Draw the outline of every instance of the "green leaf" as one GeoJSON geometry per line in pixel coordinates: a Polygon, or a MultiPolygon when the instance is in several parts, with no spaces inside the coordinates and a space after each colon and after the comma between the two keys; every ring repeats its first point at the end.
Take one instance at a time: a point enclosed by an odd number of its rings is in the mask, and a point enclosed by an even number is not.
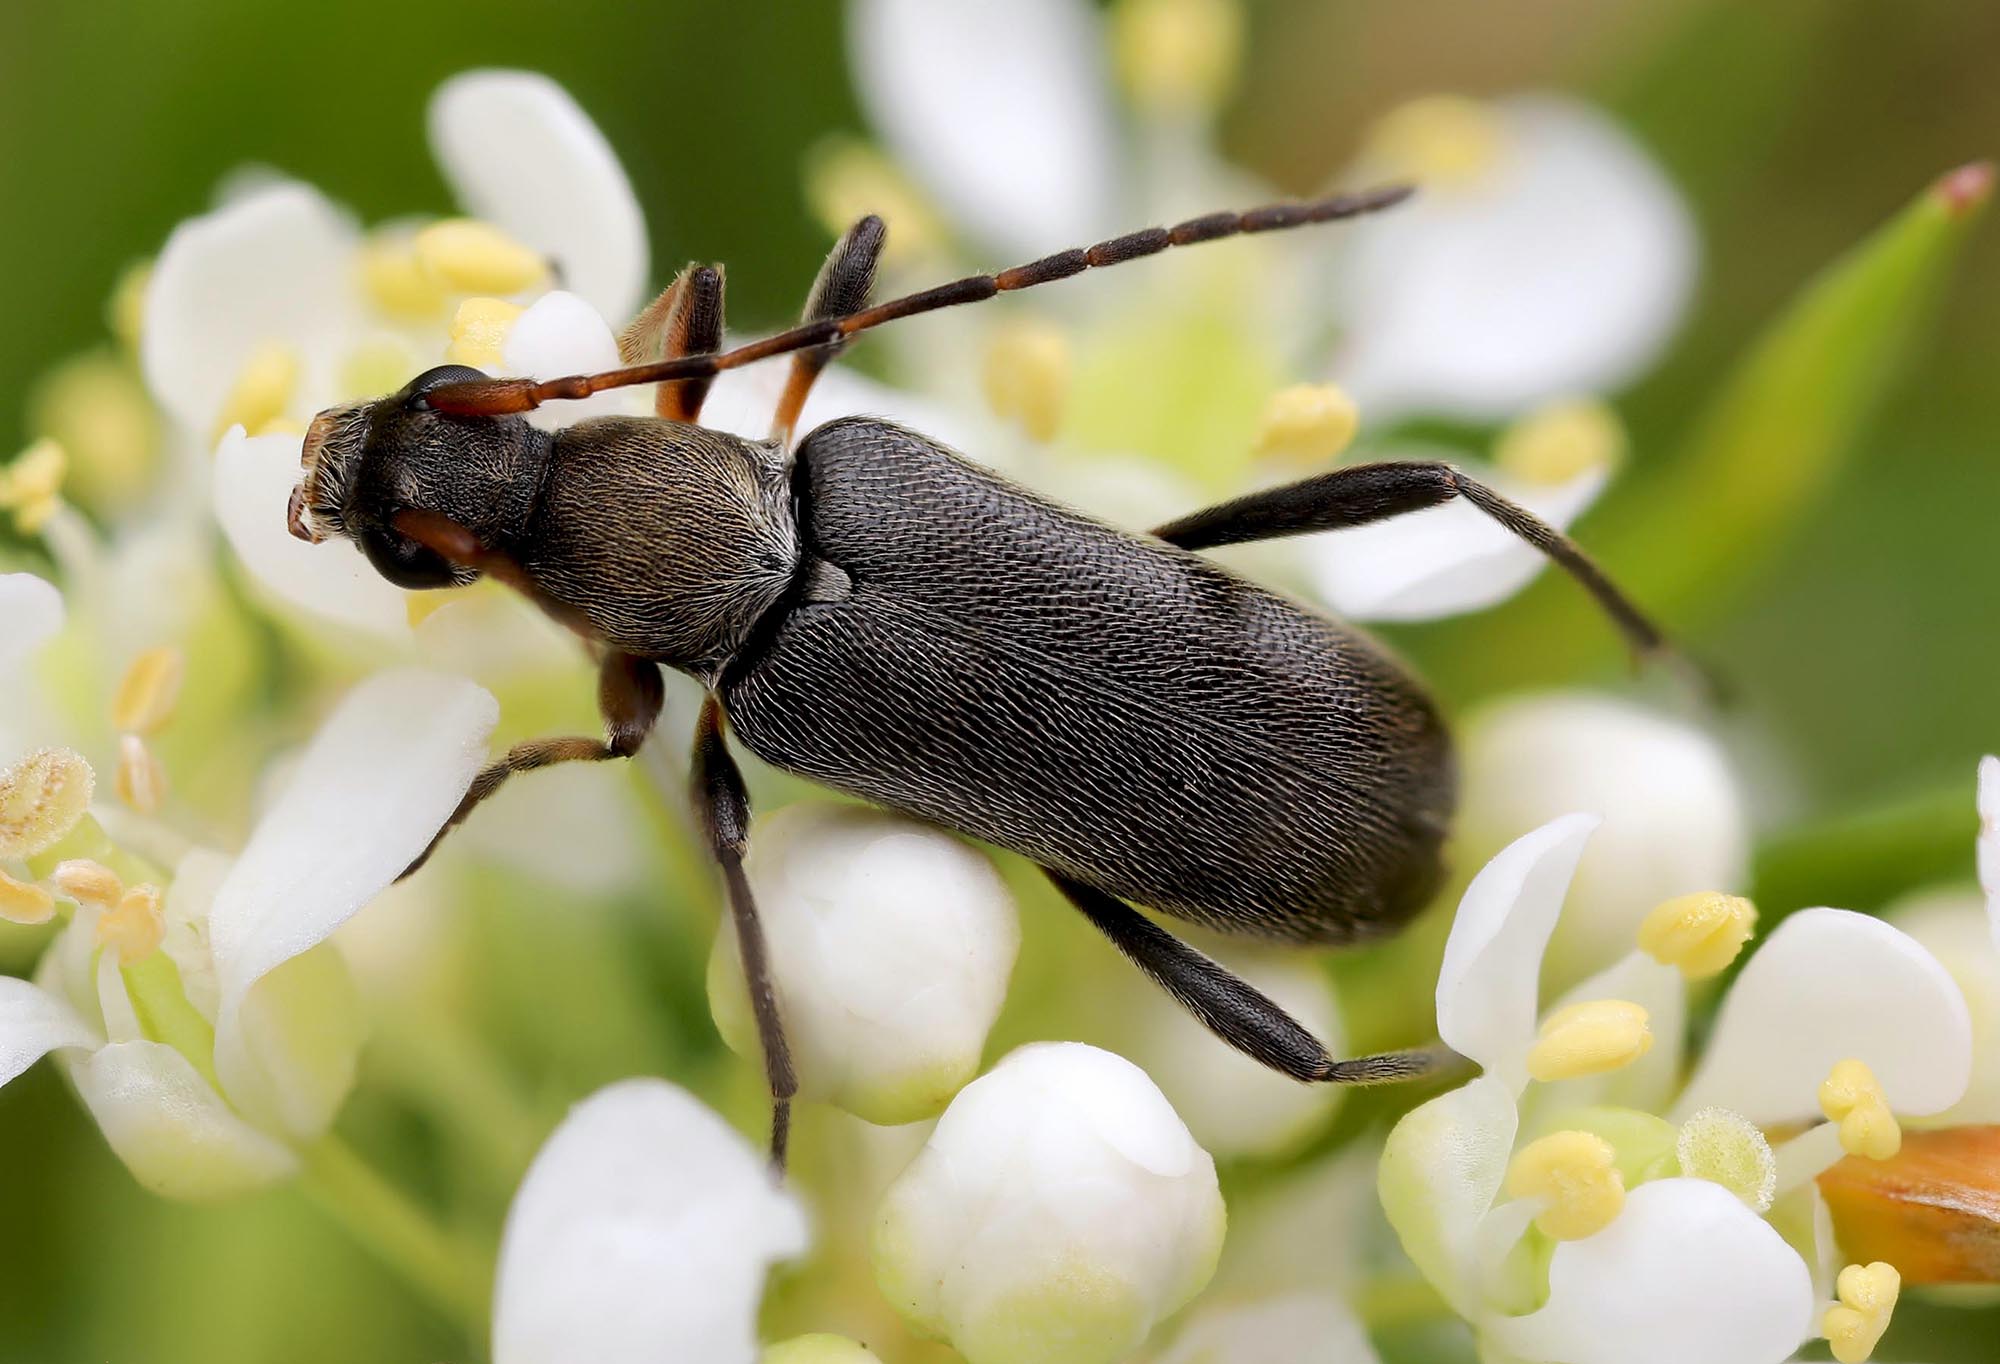
{"type": "MultiPolygon", "coordinates": [[[[1718,615],[1819,503],[1860,443],[1858,438],[1923,336],[1950,267],[1993,187],[1994,167],[1982,162],[1950,172],[1929,186],[1909,207],[1820,273],[1763,334],[1693,428],[1684,449],[1654,477],[1634,477],[1580,537],[1613,577],[1674,634],[1686,634],[1718,615]]],[[[1522,601],[1468,626],[1444,671],[1460,670],[1468,686],[1481,692],[1572,677],[1611,657],[1617,640],[1575,585],[1549,573],[1522,601]]]]}

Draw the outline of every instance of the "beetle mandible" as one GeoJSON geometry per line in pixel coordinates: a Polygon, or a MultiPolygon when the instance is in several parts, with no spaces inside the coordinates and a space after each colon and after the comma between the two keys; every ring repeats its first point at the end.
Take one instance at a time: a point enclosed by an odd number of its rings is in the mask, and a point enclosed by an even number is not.
{"type": "Polygon", "coordinates": [[[708,689],[695,734],[692,787],[702,827],[725,882],[773,1094],[772,1158],[782,1165],[795,1080],[751,889],[743,871],[750,805],[723,726],[769,764],[1030,858],[1115,946],[1228,1044],[1301,1081],[1369,1084],[1424,1074],[1449,1053],[1431,1048],[1339,1061],[1276,1004],[1132,906],[1230,933],[1309,944],[1344,944],[1397,929],[1436,890],[1455,783],[1449,735],[1423,687],[1365,636],[1198,556],[1212,546],[1354,526],[1464,498],[1580,580],[1642,655],[1664,647],[1660,633],[1567,537],[1444,462],[1351,465],[1190,514],[1147,535],[1124,533],[1033,493],[917,433],[874,418],[842,418],[792,439],[810,385],[853,335],[885,323],[1207,240],[1333,221],[1389,207],[1411,192],[1402,186],[1194,218],[869,305],[885,226],[870,215],[841,237],[818,275],[798,327],[723,351],[723,273],[711,265],[686,268],[620,337],[625,369],[538,382],[448,365],[422,374],[396,394],[319,413],[306,438],[289,523],[299,537],[349,536],[392,584],[427,590],[490,576],[522,592],[585,639],[598,656],[605,735],[524,742],[478,774],[439,839],[514,773],[562,762],[631,757],[663,706],[662,664],[692,675],[708,689]],[[720,372],[784,353],[794,357],[769,440],[747,440],[698,425],[706,389],[720,372]],[[548,434],[521,416],[542,402],[654,383],[657,417],[596,417],[548,434]]]}

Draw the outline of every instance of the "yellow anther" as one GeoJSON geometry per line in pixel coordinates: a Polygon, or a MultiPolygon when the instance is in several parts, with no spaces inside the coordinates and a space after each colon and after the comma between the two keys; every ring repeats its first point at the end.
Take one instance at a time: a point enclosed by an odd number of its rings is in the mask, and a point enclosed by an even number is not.
{"type": "Polygon", "coordinates": [[[1895,1156],[1901,1147],[1901,1129],[1878,1082],[1865,1062],[1851,1057],[1836,1063],[1820,1086],[1818,1096],[1822,1111],[1828,1119],[1839,1124],[1840,1145],[1849,1154],[1882,1161],[1895,1156]]]}
{"type": "Polygon", "coordinates": [[[122,802],[139,814],[150,815],[156,812],[164,802],[167,784],[164,769],[143,739],[135,734],[125,734],[120,737],[119,760],[116,775],[116,790],[122,802]]]}
{"type": "Polygon", "coordinates": [[[489,371],[500,367],[507,337],[525,309],[497,298],[475,297],[460,303],[452,322],[446,359],[454,363],[468,365],[489,371]]]}
{"type": "Polygon", "coordinates": [[[95,510],[115,511],[132,505],[148,493],[160,443],[160,416],[129,360],[108,349],[94,349],[64,360],[35,380],[30,402],[30,428],[38,435],[55,439],[69,459],[62,494],[95,510]]]}
{"type": "Polygon", "coordinates": [[[55,899],[47,890],[35,884],[18,880],[0,869],[0,920],[25,925],[33,925],[46,922],[54,915],[55,899]]]}
{"type": "Polygon", "coordinates": [[[410,347],[395,339],[381,338],[364,343],[348,353],[341,363],[338,376],[340,396],[343,400],[365,399],[396,391],[422,368],[410,347]]]}
{"type": "Polygon", "coordinates": [[[1235,0],[1121,0],[1114,15],[1114,53],[1120,82],[1135,105],[1148,112],[1212,109],[1227,95],[1239,70],[1244,16],[1235,0]]]}
{"type": "Polygon", "coordinates": [[[213,435],[218,439],[233,426],[242,425],[248,433],[255,433],[283,413],[297,387],[301,373],[301,363],[295,351],[279,343],[267,343],[256,350],[242,368],[222,408],[213,435]]]}
{"type": "Polygon", "coordinates": [[[542,256],[492,225],[472,219],[453,219],[432,224],[415,235],[414,250],[423,268],[437,280],[455,291],[484,294],[508,295],[520,293],[544,281],[548,265],[542,256]]]}
{"type": "Polygon", "coordinates": [[[1876,1262],[1867,1265],[1851,1264],[1840,1271],[1835,1289],[1840,1303],[1823,1314],[1821,1327],[1839,1364],[1861,1364],[1870,1357],[1888,1326],[1900,1294],[1901,1276],[1891,1264],[1876,1262]]]}
{"type": "Polygon", "coordinates": [[[1700,892],[1671,899],[1654,908],[1643,921],[1638,932],[1638,946],[1662,964],[1677,967],[1687,980],[1699,980],[1718,974],[1732,963],[1754,931],[1758,912],[1748,899],[1716,892],[1700,892]]]}
{"type": "Polygon", "coordinates": [[[1527,1067],[1532,1078],[1545,1082],[1605,1073],[1626,1066],[1645,1055],[1653,1043],[1647,1010],[1633,1002],[1613,999],[1573,1003],[1552,1013],[1541,1026],[1539,1039],[1529,1053],[1527,1067]]]}
{"type": "Polygon", "coordinates": [[[47,879],[57,893],[82,905],[107,910],[115,906],[126,891],[120,877],[102,864],[89,859],[70,859],[59,863],[47,879]]]}
{"type": "Polygon", "coordinates": [[[137,886],[127,891],[113,908],[98,919],[95,936],[96,943],[116,951],[120,965],[130,966],[144,960],[160,947],[166,933],[161,891],[150,884],[137,886]]]}
{"type": "Polygon", "coordinates": [[[1300,466],[1319,466],[1329,463],[1350,444],[1359,426],[1358,407],[1342,388],[1331,384],[1299,384],[1278,391],[1266,402],[1255,452],[1259,459],[1300,466]]]}
{"type": "Polygon", "coordinates": [[[30,857],[50,847],[68,834],[88,809],[94,790],[94,774],[86,761],[71,749],[51,748],[34,752],[0,773],[0,859],[30,857]]]}
{"type": "Polygon", "coordinates": [[[1516,1151],[1506,1173],[1505,1192],[1512,1198],[1537,1200],[1543,1204],[1534,1224],[1554,1240],[1574,1240],[1592,1235],[1609,1224],[1623,1207],[1625,1190],[1622,1177],[1615,1165],[1615,1149],[1601,1137],[1585,1131],[1565,1130],[1541,1138],[1516,1151]]]}
{"type": "Polygon", "coordinates": [[[408,321],[429,321],[443,315],[448,302],[448,289],[426,266],[409,234],[376,233],[359,250],[356,268],[362,293],[377,310],[392,318],[408,321]]]}
{"type": "Polygon", "coordinates": [[[1430,187],[1464,186],[1477,180],[1495,165],[1505,150],[1505,134],[1491,108],[1481,101],[1454,95],[1436,95],[1416,99],[1395,109],[1378,121],[1370,135],[1368,152],[1386,174],[1412,176],[1430,187]]]}
{"type": "Polygon", "coordinates": [[[898,168],[876,148],[853,138],[837,137],[818,144],[808,154],[804,175],[806,200],[817,221],[832,235],[844,234],[859,218],[872,213],[882,217],[888,228],[884,246],[884,263],[894,265],[930,253],[938,244],[943,234],[936,213],[898,168]]]}
{"type": "Polygon", "coordinates": [[[120,275],[106,305],[107,321],[114,336],[129,350],[137,351],[144,322],[146,294],[152,278],[153,262],[148,259],[132,263],[120,275]]]}
{"type": "Polygon", "coordinates": [[[68,459],[64,448],[52,438],[44,437],[29,445],[0,475],[0,508],[10,509],[22,534],[35,535],[62,504],[60,494],[68,469],[68,459]]]}
{"type": "Polygon", "coordinates": [[[990,407],[1000,418],[1018,421],[1032,439],[1050,441],[1060,426],[1067,398],[1070,374],[1070,353],[1065,335],[1049,324],[1023,320],[1006,324],[997,331],[987,349],[983,374],[984,391],[990,407]]]}
{"type": "Polygon", "coordinates": [[[1740,1114],[1726,1108],[1712,1107],[1697,1111],[1681,1126],[1676,1139],[1676,1154],[1682,1174],[1718,1183],[1737,1195],[1749,1207],[1760,1214],[1768,1210],[1776,1196],[1777,1164],[1772,1148],[1761,1130],[1740,1114]]]}
{"type": "Polygon", "coordinates": [[[162,645],[144,651],[135,658],[121,679],[111,706],[112,727],[119,732],[147,735],[157,732],[171,718],[179,696],[184,676],[184,657],[177,647],[162,645]]]}
{"type": "Polygon", "coordinates": [[[1519,481],[1547,485],[1563,484],[1587,472],[1614,467],[1624,458],[1628,442],[1622,424],[1612,408],[1594,399],[1560,401],[1538,409],[1509,426],[1496,441],[1495,463],[1519,481]]]}

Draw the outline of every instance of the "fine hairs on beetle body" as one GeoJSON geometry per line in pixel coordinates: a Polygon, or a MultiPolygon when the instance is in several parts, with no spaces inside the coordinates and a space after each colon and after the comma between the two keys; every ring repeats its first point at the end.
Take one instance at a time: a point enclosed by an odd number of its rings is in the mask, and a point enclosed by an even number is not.
{"type": "Polygon", "coordinates": [[[494,576],[580,634],[598,657],[605,734],[522,742],[478,775],[439,839],[513,774],[560,762],[630,757],[661,714],[663,664],[687,672],[708,688],[694,742],[692,792],[726,887],[773,1095],[772,1158],[782,1168],[795,1078],[744,860],[750,810],[723,726],[771,765],[1028,857],[1129,958],[1227,1043],[1299,1081],[1370,1084],[1423,1075],[1450,1058],[1440,1047],[1339,1061],[1273,1002],[1133,908],[1136,904],[1226,933],[1307,944],[1344,944],[1396,931],[1436,890],[1456,783],[1448,733],[1423,687],[1365,636],[1199,557],[1207,547],[1359,525],[1463,498],[1556,561],[1593,594],[1639,654],[1662,649],[1660,633],[1566,536],[1442,462],[1353,465],[1199,511],[1145,535],[1123,533],[1020,487],[919,434],[870,417],[836,420],[793,440],[809,386],[854,334],[890,321],[1216,238],[1332,221],[1393,206],[1411,191],[1396,187],[1191,219],[871,306],[868,299],[886,228],[865,217],[833,248],[795,328],[724,352],[721,270],[689,266],[619,338],[626,369],[538,382],[448,366],[425,372],[396,394],[320,413],[307,435],[289,523],[302,539],[349,536],[393,584],[423,590],[494,576]],[[747,440],[698,425],[706,389],[721,371],[786,353],[792,365],[768,441],[747,440]],[[603,417],[545,433],[519,415],[543,403],[633,384],[656,384],[656,418],[603,417]]]}

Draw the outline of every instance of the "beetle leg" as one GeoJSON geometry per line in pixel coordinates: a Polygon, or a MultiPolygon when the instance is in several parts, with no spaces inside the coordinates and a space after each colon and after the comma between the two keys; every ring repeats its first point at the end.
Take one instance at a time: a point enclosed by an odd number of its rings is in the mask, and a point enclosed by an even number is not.
{"type": "Polygon", "coordinates": [[[1367,1086],[1411,1079],[1437,1071],[1456,1056],[1442,1046],[1336,1061],[1310,1033],[1267,996],[1120,900],[1044,867],[1053,883],[1119,950],[1220,1039],[1269,1068],[1301,1081],[1367,1086]]]}
{"type": "MultiPolygon", "coordinates": [[[[719,352],[723,335],[724,276],[720,265],[689,266],[621,333],[618,342],[622,360],[630,366],[689,356],[719,352]]],[[[690,423],[696,422],[714,377],[710,376],[660,382],[656,387],[655,410],[659,418],[690,423]]]]}
{"type": "MultiPolygon", "coordinates": [[[[839,319],[866,308],[887,229],[881,218],[869,214],[854,224],[834,246],[813,285],[802,316],[803,324],[839,319]]],[[[819,375],[845,346],[844,338],[796,353],[774,419],[772,437],[788,448],[809,391],[819,375]]]]}
{"type": "Polygon", "coordinates": [[[1298,482],[1260,491],[1187,515],[1152,532],[1161,539],[1188,550],[1359,526],[1424,509],[1462,497],[1563,568],[1595,598],[1637,655],[1645,658],[1668,650],[1664,634],[1569,537],[1491,489],[1441,461],[1390,461],[1344,467],[1298,482]]]}
{"type": "Polygon", "coordinates": [[[797,1082],[754,897],[743,868],[750,816],[748,795],[739,770],[723,738],[721,706],[712,694],[703,705],[696,729],[691,788],[700,821],[725,880],[740,955],[762,1047],[772,1103],[770,1161],[780,1175],[785,1167],[791,1105],[797,1082]]]}
{"type": "Polygon", "coordinates": [[[664,701],[664,687],[658,665],[625,652],[607,652],[600,665],[599,706],[608,730],[603,739],[586,736],[551,737],[515,744],[502,758],[482,769],[475,777],[459,805],[424,850],[397,878],[404,879],[422,867],[449,832],[465,821],[475,807],[494,794],[512,775],[570,761],[601,761],[629,757],[636,753],[657,722],[664,701]]]}

